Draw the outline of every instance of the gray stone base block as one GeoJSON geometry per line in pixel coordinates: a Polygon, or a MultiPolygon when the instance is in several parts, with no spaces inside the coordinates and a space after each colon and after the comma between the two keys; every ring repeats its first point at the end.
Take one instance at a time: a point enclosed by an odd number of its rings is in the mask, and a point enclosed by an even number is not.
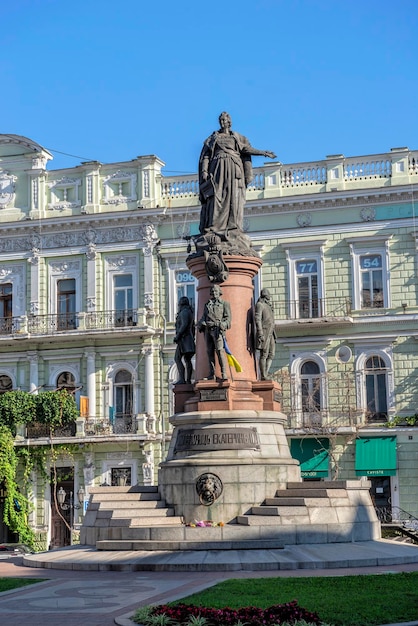
{"type": "Polygon", "coordinates": [[[166,461],[161,464],[159,474],[159,490],[163,499],[172,505],[177,516],[182,516],[187,524],[200,520],[207,520],[229,522],[238,516],[249,512],[256,503],[261,504],[265,498],[274,495],[274,491],[290,481],[301,482],[299,463],[291,457],[284,430],[285,415],[274,411],[209,411],[178,414],[170,418],[175,427],[166,461]],[[196,489],[197,481],[204,474],[213,474],[221,480],[222,492],[210,505],[203,503],[196,489]]]}

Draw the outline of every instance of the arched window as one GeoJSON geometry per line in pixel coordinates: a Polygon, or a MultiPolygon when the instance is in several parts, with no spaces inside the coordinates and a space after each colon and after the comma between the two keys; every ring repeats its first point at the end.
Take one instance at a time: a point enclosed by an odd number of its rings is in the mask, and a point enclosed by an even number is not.
{"type": "Polygon", "coordinates": [[[366,416],[369,421],[378,421],[387,420],[388,415],[387,396],[387,369],[383,358],[379,356],[371,356],[366,360],[365,367],[365,379],[366,393],[367,411],[366,416]]]}
{"type": "Polygon", "coordinates": [[[114,420],[115,420],[114,425],[115,432],[123,433],[124,432],[132,432],[133,416],[133,391],[132,374],[127,370],[119,370],[116,374],[114,381],[113,391],[114,420]]]}
{"type": "Polygon", "coordinates": [[[321,408],[321,382],[320,369],[317,363],[313,361],[307,361],[302,364],[301,371],[301,383],[302,405],[302,412],[311,416],[320,414],[321,408]]]}
{"type": "Polygon", "coordinates": [[[12,391],[13,389],[13,383],[11,379],[8,375],[4,374],[0,374],[0,394],[4,393],[8,391],[12,391]]]}
{"type": "Polygon", "coordinates": [[[70,372],[66,371],[63,372],[57,377],[56,386],[58,390],[66,389],[70,393],[75,393],[75,376],[70,372]]]}

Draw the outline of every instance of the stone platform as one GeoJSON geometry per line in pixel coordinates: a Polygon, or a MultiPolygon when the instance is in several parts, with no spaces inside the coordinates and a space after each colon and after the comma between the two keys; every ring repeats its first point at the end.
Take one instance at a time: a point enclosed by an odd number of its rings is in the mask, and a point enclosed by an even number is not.
{"type": "Polygon", "coordinates": [[[288,570],[348,568],[356,575],[356,568],[367,567],[403,565],[418,563],[418,546],[398,543],[393,541],[381,540],[355,543],[303,545],[286,546],[282,549],[171,551],[144,552],[123,550],[117,551],[98,551],[92,547],[76,546],[25,556],[23,562],[27,567],[54,569],[100,571],[165,571],[169,572],[260,571],[284,571],[288,570]]]}

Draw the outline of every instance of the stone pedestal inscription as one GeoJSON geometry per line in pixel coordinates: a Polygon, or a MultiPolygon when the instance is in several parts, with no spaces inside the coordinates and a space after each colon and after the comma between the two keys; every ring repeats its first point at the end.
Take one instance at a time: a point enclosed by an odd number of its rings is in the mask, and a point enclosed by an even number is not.
{"type": "Polygon", "coordinates": [[[200,402],[211,401],[227,401],[227,389],[200,389],[200,402]]]}
{"type": "Polygon", "coordinates": [[[246,449],[260,449],[260,442],[256,428],[245,428],[223,429],[206,428],[204,429],[179,429],[174,452],[186,451],[210,451],[223,450],[246,449]]]}

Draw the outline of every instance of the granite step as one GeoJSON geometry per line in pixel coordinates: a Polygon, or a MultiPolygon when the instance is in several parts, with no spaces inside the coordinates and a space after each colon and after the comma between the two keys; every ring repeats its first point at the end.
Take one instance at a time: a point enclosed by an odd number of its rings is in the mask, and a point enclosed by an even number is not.
{"type": "Polygon", "coordinates": [[[292,489],[288,488],[286,489],[280,489],[276,491],[275,496],[279,498],[286,497],[319,498],[328,498],[329,496],[327,489],[323,488],[297,489],[292,489]]]}
{"type": "Polygon", "coordinates": [[[346,490],[347,485],[350,481],[341,480],[333,481],[324,481],[320,481],[304,482],[288,482],[287,485],[288,489],[314,489],[318,488],[325,489],[339,489],[346,490]]]}
{"type": "Polygon", "coordinates": [[[179,526],[183,524],[182,518],[177,516],[171,515],[173,516],[161,517],[148,517],[122,518],[98,519],[95,526],[99,528],[102,522],[104,526],[115,528],[123,528],[150,527],[167,526],[171,525],[175,526],[179,526]]]}
{"type": "Polygon", "coordinates": [[[104,551],[159,551],[201,550],[247,550],[270,549],[284,549],[283,543],[276,539],[254,539],[252,540],[211,540],[207,541],[189,540],[101,540],[96,542],[96,549],[104,551]]]}
{"type": "Polygon", "coordinates": [[[289,515],[293,516],[298,515],[307,515],[308,511],[307,507],[302,505],[303,506],[258,506],[252,507],[251,512],[252,515],[267,516],[285,516],[289,515]]]}
{"type": "Polygon", "coordinates": [[[92,501],[96,502],[111,502],[130,501],[135,502],[156,501],[160,501],[161,497],[159,493],[153,493],[155,492],[147,493],[149,492],[144,493],[132,492],[134,493],[126,492],[120,493],[107,493],[91,494],[92,501]]]}
{"type": "Polygon", "coordinates": [[[265,526],[282,526],[282,517],[275,515],[267,516],[269,515],[259,515],[251,514],[249,515],[243,515],[237,516],[236,521],[238,525],[250,527],[249,526],[267,527],[265,526]]]}
{"type": "Polygon", "coordinates": [[[175,514],[174,509],[165,508],[160,510],[152,509],[146,509],[140,510],[136,509],[132,511],[125,509],[99,509],[97,512],[97,519],[111,518],[113,519],[126,518],[128,517],[133,520],[137,519],[162,517],[160,518],[173,517],[175,514]]]}
{"type": "Polygon", "coordinates": [[[101,486],[89,487],[89,494],[108,494],[135,493],[140,493],[144,494],[149,493],[158,493],[158,486],[152,486],[136,485],[134,486],[101,486]]]}
{"type": "Polygon", "coordinates": [[[306,506],[305,498],[301,497],[274,497],[272,498],[266,498],[263,505],[268,506],[306,506]]]}
{"type": "Polygon", "coordinates": [[[169,508],[164,500],[154,501],[149,501],[149,500],[141,502],[129,500],[125,501],[118,501],[120,500],[114,502],[114,506],[108,506],[112,503],[102,501],[98,502],[98,510],[104,510],[108,509],[115,510],[122,510],[120,509],[131,510],[133,509],[138,510],[158,510],[165,509],[169,508]]]}

